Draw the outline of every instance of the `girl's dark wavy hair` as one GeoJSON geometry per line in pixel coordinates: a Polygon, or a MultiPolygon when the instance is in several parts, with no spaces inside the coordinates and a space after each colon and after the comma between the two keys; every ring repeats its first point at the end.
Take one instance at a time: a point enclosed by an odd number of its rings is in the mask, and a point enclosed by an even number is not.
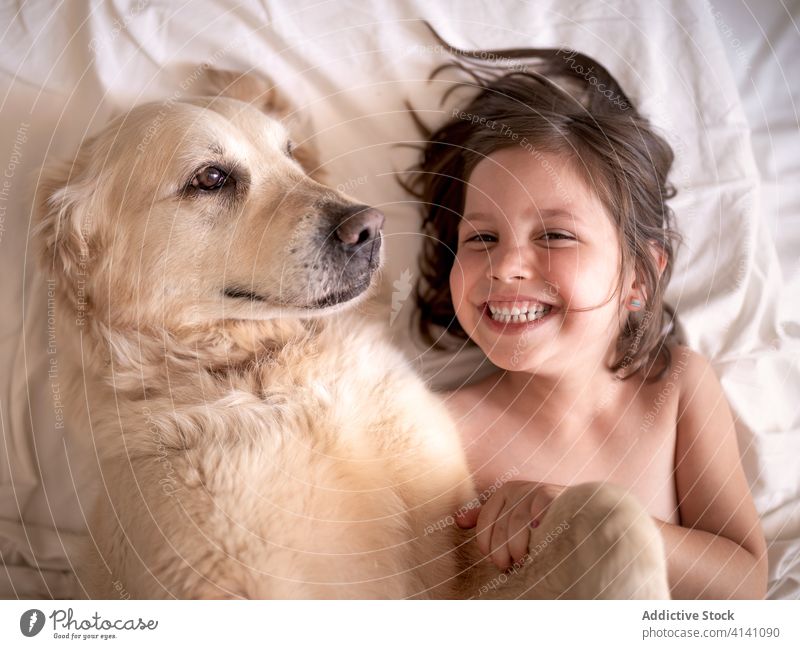
{"type": "Polygon", "coordinates": [[[464,207],[468,177],[480,161],[498,150],[516,146],[523,137],[538,152],[567,155],[588,186],[596,192],[620,232],[622,262],[616,296],[622,289],[624,275],[632,268],[644,289],[646,309],[629,314],[618,341],[616,358],[610,369],[625,379],[643,368],[650,381],[659,379],[672,364],[667,339],[674,335],[673,313],[662,300],[673,269],[675,247],[681,240],[674,226],[674,215],[665,202],[676,194],[667,177],[674,158],[671,147],[637,111],[615,79],[599,62],[575,51],[547,49],[518,49],[468,52],[452,48],[429,26],[435,37],[456,57],[432,71],[430,80],[446,69],[456,68],[470,78],[451,87],[442,98],[443,104],[453,90],[466,86],[477,90],[475,97],[434,132],[427,128],[409,104],[411,115],[426,140],[420,160],[401,183],[421,204],[423,212],[420,275],[415,286],[416,313],[411,326],[417,328],[425,343],[436,349],[446,349],[444,332],[458,340],[470,341],[455,316],[448,280],[457,248],[457,229],[464,207]],[[667,264],[660,275],[651,245],[663,253],[667,264]],[[497,62],[531,60],[530,64],[503,70],[497,62]],[[650,374],[660,357],[663,362],[658,373],[650,374]]]}

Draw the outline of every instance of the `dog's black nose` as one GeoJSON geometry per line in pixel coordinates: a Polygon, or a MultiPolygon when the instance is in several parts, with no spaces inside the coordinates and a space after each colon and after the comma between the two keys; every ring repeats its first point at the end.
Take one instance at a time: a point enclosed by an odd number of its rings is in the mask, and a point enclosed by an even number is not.
{"type": "Polygon", "coordinates": [[[336,238],[346,250],[355,250],[365,244],[371,242],[380,237],[380,231],[384,223],[385,217],[381,211],[365,205],[357,205],[345,209],[339,216],[340,222],[335,231],[336,238]]]}

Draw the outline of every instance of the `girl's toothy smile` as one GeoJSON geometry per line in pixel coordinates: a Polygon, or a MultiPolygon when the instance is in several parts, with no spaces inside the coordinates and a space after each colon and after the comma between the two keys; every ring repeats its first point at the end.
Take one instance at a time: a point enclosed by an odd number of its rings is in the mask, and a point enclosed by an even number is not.
{"type": "Polygon", "coordinates": [[[486,323],[492,330],[502,333],[515,334],[531,328],[540,326],[544,320],[548,319],[551,314],[559,310],[551,305],[533,302],[523,302],[515,303],[505,302],[503,303],[485,303],[479,308],[486,323]]]}
{"type": "Polygon", "coordinates": [[[513,323],[518,323],[534,321],[549,313],[552,305],[533,302],[516,302],[512,303],[504,302],[488,302],[487,304],[492,319],[498,322],[513,323]]]}

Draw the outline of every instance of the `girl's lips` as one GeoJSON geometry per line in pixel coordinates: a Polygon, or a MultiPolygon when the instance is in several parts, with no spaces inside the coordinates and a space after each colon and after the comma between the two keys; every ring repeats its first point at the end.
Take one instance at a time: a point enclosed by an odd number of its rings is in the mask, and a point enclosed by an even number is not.
{"type": "Polygon", "coordinates": [[[550,319],[559,310],[553,306],[548,314],[532,322],[518,323],[504,323],[492,319],[488,307],[485,303],[482,307],[479,307],[482,319],[490,329],[501,334],[509,334],[518,335],[523,332],[537,328],[550,319]]]}

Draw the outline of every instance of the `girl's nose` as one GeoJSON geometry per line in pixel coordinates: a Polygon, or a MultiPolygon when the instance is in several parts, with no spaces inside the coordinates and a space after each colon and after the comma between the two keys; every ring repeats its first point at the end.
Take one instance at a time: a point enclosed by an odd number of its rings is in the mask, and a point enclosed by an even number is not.
{"type": "Polygon", "coordinates": [[[487,278],[491,280],[500,281],[523,280],[528,279],[532,276],[532,272],[530,262],[525,259],[525,256],[519,248],[514,248],[503,251],[497,250],[495,255],[490,256],[487,271],[487,278]]]}

